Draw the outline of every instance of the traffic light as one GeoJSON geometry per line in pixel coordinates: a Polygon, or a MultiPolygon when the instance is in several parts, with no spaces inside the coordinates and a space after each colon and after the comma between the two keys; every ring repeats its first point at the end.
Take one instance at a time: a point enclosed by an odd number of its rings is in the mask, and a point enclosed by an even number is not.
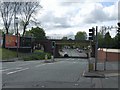
{"type": "Polygon", "coordinates": [[[55,48],[55,41],[52,41],[52,48],[55,48]]]}
{"type": "Polygon", "coordinates": [[[95,29],[93,28],[91,29],[89,29],[89,40],[94,40],[95,29]]]}
{"type": "Polygon", "coordinates": [[[118,30],[117,30],[120,35],[120,22],[116,23],[118,24],[118,30]]]}

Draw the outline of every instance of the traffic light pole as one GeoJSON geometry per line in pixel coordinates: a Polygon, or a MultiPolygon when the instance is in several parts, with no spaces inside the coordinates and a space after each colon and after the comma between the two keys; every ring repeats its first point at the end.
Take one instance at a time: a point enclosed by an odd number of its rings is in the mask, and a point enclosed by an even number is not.
{"type": "Polygon", "coordinates": [[[97,71],[97,61],[98,57],[97,59],[98,55],[98,26],[96,26],[96,30],[95,43],[95,71],[97,71]]]}
{"type": "Polygon", "coordinates": [[[56,44],[55,46],[55,41],[52,41],[52,45],[53,53],[52,61],[54,61],[55,54],[55,50],[56,44]]]}

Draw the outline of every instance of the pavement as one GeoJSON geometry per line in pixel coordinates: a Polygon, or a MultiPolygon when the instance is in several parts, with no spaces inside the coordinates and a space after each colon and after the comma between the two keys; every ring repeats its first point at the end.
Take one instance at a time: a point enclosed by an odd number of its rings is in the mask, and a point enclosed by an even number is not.
{"type": "Polygon", "coordinates": [[[8,59],[0,60],[0,62],[14,62],[22,59],[18,58],[10,58],[12,59],[8,59]]]}
{"type": "Polygon", "coordinates": [[[120,90],[120,87],[118,85],[119,81],[118,80],[120,76],[119,67],[119,65],[120,63],[116,61],[117,62],[105,62],[107,63],[99,62],[97,64],[97,70],[95,71],[96,70],[90,71],[84,71],[83,76],[87,78],[91,78],[93,83],[95,83],[94,87],[97,88],[114,88],[112,87],[117,88],[119,88],[120,90]]]}

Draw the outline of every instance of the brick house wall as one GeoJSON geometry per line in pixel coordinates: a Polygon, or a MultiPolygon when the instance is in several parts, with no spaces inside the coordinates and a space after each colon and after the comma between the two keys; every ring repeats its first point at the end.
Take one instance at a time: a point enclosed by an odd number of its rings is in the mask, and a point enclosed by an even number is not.
{"type": "Polygon", "coordinates": [[[120,61],[120,51],[117,52],[113,52],[112,50],[111,51],[109,50],[109,52],[106,53],[106,51],[102,49],[100,49],[98,50],[98,59],[99,61],[104,62],[106,59],[107,58],[107,61],[120,61]],[[107,55],[106,54],[107,54],[107,55]],[[107,56],[107,57],[106,56],[107,56]]]}

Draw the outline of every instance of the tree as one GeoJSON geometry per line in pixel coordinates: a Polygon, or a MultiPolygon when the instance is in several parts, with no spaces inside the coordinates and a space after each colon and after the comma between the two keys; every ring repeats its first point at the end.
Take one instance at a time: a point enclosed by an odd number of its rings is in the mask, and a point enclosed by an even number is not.
{"type": "Polygon", "coordinates": [[[3,36],[4,34],[4,33],[0,28],[0,36],[3,36]]]}
{"type": "Polygon", "coordinates": [[[21,11],[22,22],[23,30],[23,37],[25,34],[26,29],[29,24],[30,21],[33,16],[32,15],[36,12],[37,12],[38,9],[36,8],[41,7],[42,8],[39,4],[38,2],[24,2],[22,6],[23,6],[23,9],[21,11]]]}
{"type": "Polygon", "coordinates": [[[75,40],[86,40],[87,36],[86,32],[82,32],[81,31],[77,32],[77,34],[75,36],[75,40]]]}
{"type": "Polygon", "coordinates": [[[62,39],[63,40],[67,40],[68,38],[64,36],[62,39]]]}
{"type": "Polygon", "coordinates": [[[25,36],[29,37],[33,36],[33,33],[32,35],[31,30],[25,32],[25,36]]]}
{"type": "Polygon", "coordinates": [[[25,36],[27,36],[31,35],[29,36],[33,35],[34,36],[36,40],[41,40],[46,39],[46,36],[43,28],[38,28],[40,27],[33,28],[32,26],[32,29],[26,32],[25,36]]]}
{"type": "Polygon", "coordinates": [[[120,36],[118,32],[114,38],[113,37],[114,43],[114,48],[120,49],[120,44],[119,46],[120,40],[120,36]]]}
{"type": "Polygon", "coordinates": [[[18,13],[19,15],[22,9],[22,6],[23,2],[13,2],[14,10],[14,19],[13,17],[14,21],[14,26],[15,34],[17,34],[16,29],[16,21],[15,23],[16,16],[18,13]]]}
{"type": "Polygon", "coordinates": [[[104,41],[103,43],[104,40],[103,35],[103,33],[102,35],[99,31],[98,33],[98,48],[103,48],[104,41]]]}
{"type": "Polygon", "coordinates": [[[19,14],[19,19],[22,18],[20,19],[22,20],[18,20],[22,22],[23,30],[23,36],[24,36],[27,26],[28,24],[29,26],[30,21],[35,23],[35,24],[40,22],[37,22],[37,21],[33,15],[35,14],[33,13],[36,13],[39,9],[38,7],[42,8],[39,4],[38,2],[0,2],[0,10],[4,25],[4,26],[6,30],[7,35],[9,32],[9,28],[13,19],[14,19],[14,30],[16,28],[15,21],[16,16],[19,14]],[[14,18],[13,17],[14,15],[14,18]]]}
{"type": "Polygon", "coordinates": [[[14,10],[13,3],[11,2],[0,2],[0,10],[3,21],[5,29],[6,29],[6,34],[10,33],[9,32],[9,28],[11,24],[12,18],[14,14],[14,12],[13,14],[14,10]]]}
{"type": "Polygon", "coordinates": [[[105,35],[104,39],[104,43],[106,48],[110,48],[112,44],[111,41],[112,43],[112,39],[109,32],[108,31],[105,35]]]}

